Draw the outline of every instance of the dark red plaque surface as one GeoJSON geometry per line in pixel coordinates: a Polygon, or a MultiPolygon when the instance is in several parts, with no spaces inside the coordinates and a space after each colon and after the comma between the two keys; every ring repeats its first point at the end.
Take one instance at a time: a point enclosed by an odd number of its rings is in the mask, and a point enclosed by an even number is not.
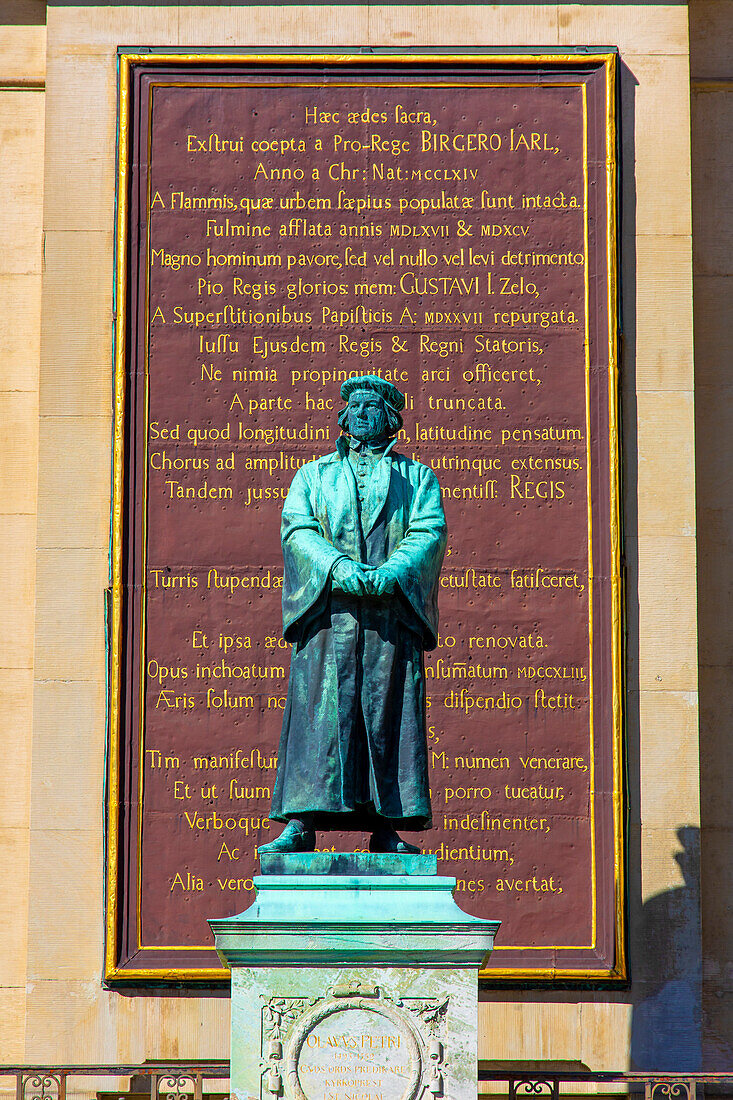
{"type": "MultiPolygon", "coordinates": [[[[592,58],[321,60],[123,60],[121,170],[115,624],[113,632],[109,977],[212,978],[220,974],[206,919],[240,912],[252,901],[257,847],[280,832],[267,820],[290,657],[281,635],[280,508],[296,468],[335,447],[340,383],[351,374],[378,373],[407,393],[405,428],[396,448],[433,467],[443,490],[450,539],[441,582],[439,646],[426,660],[434,828],[419,839],[457,883],[464,909],[503,921],[488,975],[543,978],[621,975],[620,666],[615,374],[613,57],[592,58]]],[[[365,846],[365,835],[333,833],[319,838],[340,850],[365,846]]]]}

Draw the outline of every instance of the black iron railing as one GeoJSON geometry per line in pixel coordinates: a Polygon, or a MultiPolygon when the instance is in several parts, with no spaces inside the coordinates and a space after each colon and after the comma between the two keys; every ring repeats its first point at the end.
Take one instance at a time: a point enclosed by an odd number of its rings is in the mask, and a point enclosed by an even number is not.
{"type": "Polygon", "coordinates": [[[580,1092],[605,1094],[610,1090],[604,1086],[614,1086],[613,1093],[620,1087],[628,1093],[644,1093],[644,1100],[694,1100],[703,1093],[705,1085],[715,1086],[715,1093],[733,1093],[733,1073],[671,1073],[588,1071],[544,1071],[535,1069],[523,1075],[518,1070],[500,1071],[479,1067],[478,1082],[506,1083],[509,1100],[560,1100],[562,1085],[577,1086],[571,1090],[574,1097],[580,1092]],[[576,1087],[584,1084],[597,1087],[581,1090],[576,1087]]]}
{"type": "MultiPolygon", "coordinates": [[[[229,1062],[181,1062],[146,1063],[142,1065],[124,1065],[12,1066],[0,1066],[0,1078],[15,1077],[15,1100],[66,1100],[68,1079],[73,1078],[127,1078],[136,1085],[133,1089],[121,1089],[111,1093],[107,1089],[102,1093],[109,1097],[113,1095],[149,1097],[153,1100],[203,1100],[205,1081],[229,1081],[229,1062]]],[[[74,1091],[88,1093],[91,1098],[101,1092],[90,1080],[87,1088],[77,1087],[74,1091]]]]}
{"type": "MultiPolygon", "coordinates": [[[[86,1083],[75,1082],[74,1092],[103,1100],[133,1100],[138,1096],[143,1100],[223,1100],[229,1099],[229,1061],[205,1061],[147,1062],[141,1065],[0,1065],[0,1091],[13,1091],[3,1085],[14,1079],[15,1100],[66,1100],[69,1078],[84,1078],[86,1083]],[[128,1078],[129,1087],[111,1091],[95,1087],[93,1078],[128,1078]],[[226,1087],[215,1090],[209,1087],[214,1081],[226,1087]]],[[[641,1072],[543,1071],[535,1069],[525,1074],[516,1070],[500,1070],[479,1066],[478,1077],[480,1083],[491,1082],[506,1088],[509,1100],[560,1100],[563,1085],[597,1085],[584,1091],[574,1087],[571,1092],[606,1093],[608,1085],[625,1087],[625,1092],[644,1092],[644,1100],[694,1100],[705,1085],[715,1086],[714,1091],[733,1094],[733,1073],[657,1073],[641,1072]]]]}

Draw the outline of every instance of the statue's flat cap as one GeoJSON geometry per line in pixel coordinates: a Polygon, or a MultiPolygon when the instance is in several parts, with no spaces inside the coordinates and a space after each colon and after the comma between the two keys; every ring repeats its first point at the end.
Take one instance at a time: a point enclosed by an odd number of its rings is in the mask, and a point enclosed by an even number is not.
{"type": "Polygon", "coordinates": [[[350,395],[356,391],[371,390],[380,396],[391,408],[398,412],[405,407],[405,396],[391,383],[377,376],[371,374],[348,379],[341,384],[341,396],[344,401],[348,402],[350,395]]]}

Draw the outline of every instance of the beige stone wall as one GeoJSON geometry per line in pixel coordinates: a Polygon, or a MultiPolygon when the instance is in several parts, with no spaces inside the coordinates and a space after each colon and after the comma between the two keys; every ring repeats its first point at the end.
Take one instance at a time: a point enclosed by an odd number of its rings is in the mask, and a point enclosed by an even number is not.
{"type": "MultiPolygon", "coordinates": [[[[624,345],[622,361],[629,608],[629,725],[631,953],[636,979],[630,992],[487,992],[482,1008],[481,1058],[496,1061],[580,1063],[596,1070],[628,1067],[631,1047],[647,1061],[655,1007],[663,1013],[680,994],[690,1014],[699,1006],[699,932],[694,867],[689,867],[699,815],[698,768],[688,43],[686,6],[638,4],[511,5],[278,7],[206,6],[51,7],[48,13],[44,233],[35,643],[8,659],[35,683],[30,780],[27,759],[11,789],[27,793],[17,800],[21,858],[7,860],[16,877],[22,912],[13,918],[21,940],[0,973],[28,1008],[11,1048],[26,1060],[83,1062],[227,1056],[228,1003],[225,997],[108,992],[100,987],[103,957],[103,782],[105,739],[104,593],[109,581],[108,542],[110,494],[114,160],[116,116],[115,53],[117,44],[204,45],[618,45],[623,57],[624,187],[624,345]],[[679,827],[687,827],[689,887],[676,860],[679,827]],[[679,951],[687,961],[681,977],[673,962],[679,951]]],[[[2,605],[29,613],[30,592],[16,597],[10,583],[2,605]]],[[[19,720],[19,743],[26,746],[30,720],[26,690],[19,720]]],[[[34,572],[25,546],[9,579],[34,572]]],[[[15,478],[5,499],[17,501],[15,478]]],[[[25,515],[26,498],[12,508],[25,515]]]]}
{"type": "Polygon", "coordinates": [[[17,24],[0,28],[0,531],[0,714],[3,765],[0,769],[0,933],[0,1061],[22,1057],[24,1051],[30,825],[30,766],[32,719],[39,352],[42,255],[45,27],[17,24]]]}

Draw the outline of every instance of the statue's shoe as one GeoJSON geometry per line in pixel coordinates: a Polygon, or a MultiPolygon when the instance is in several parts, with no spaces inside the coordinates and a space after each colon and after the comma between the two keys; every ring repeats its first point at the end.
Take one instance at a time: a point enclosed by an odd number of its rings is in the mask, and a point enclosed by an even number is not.
{"type": "Polygon", "coordinates": [[[258,854],[277,853],[312,852],[315,848],[316,836],[314,829],[305,827],[294,821],[290,821],[280,836],[274,840],[266,844],[258,846],[258,854]]]}
{"type": "Polygon", "coordinates": [[[370,838],[369,847],[370,852],[375,853],[421,854],[421,848],[404,841],[394,830],[375,830],[370,838]]]}

